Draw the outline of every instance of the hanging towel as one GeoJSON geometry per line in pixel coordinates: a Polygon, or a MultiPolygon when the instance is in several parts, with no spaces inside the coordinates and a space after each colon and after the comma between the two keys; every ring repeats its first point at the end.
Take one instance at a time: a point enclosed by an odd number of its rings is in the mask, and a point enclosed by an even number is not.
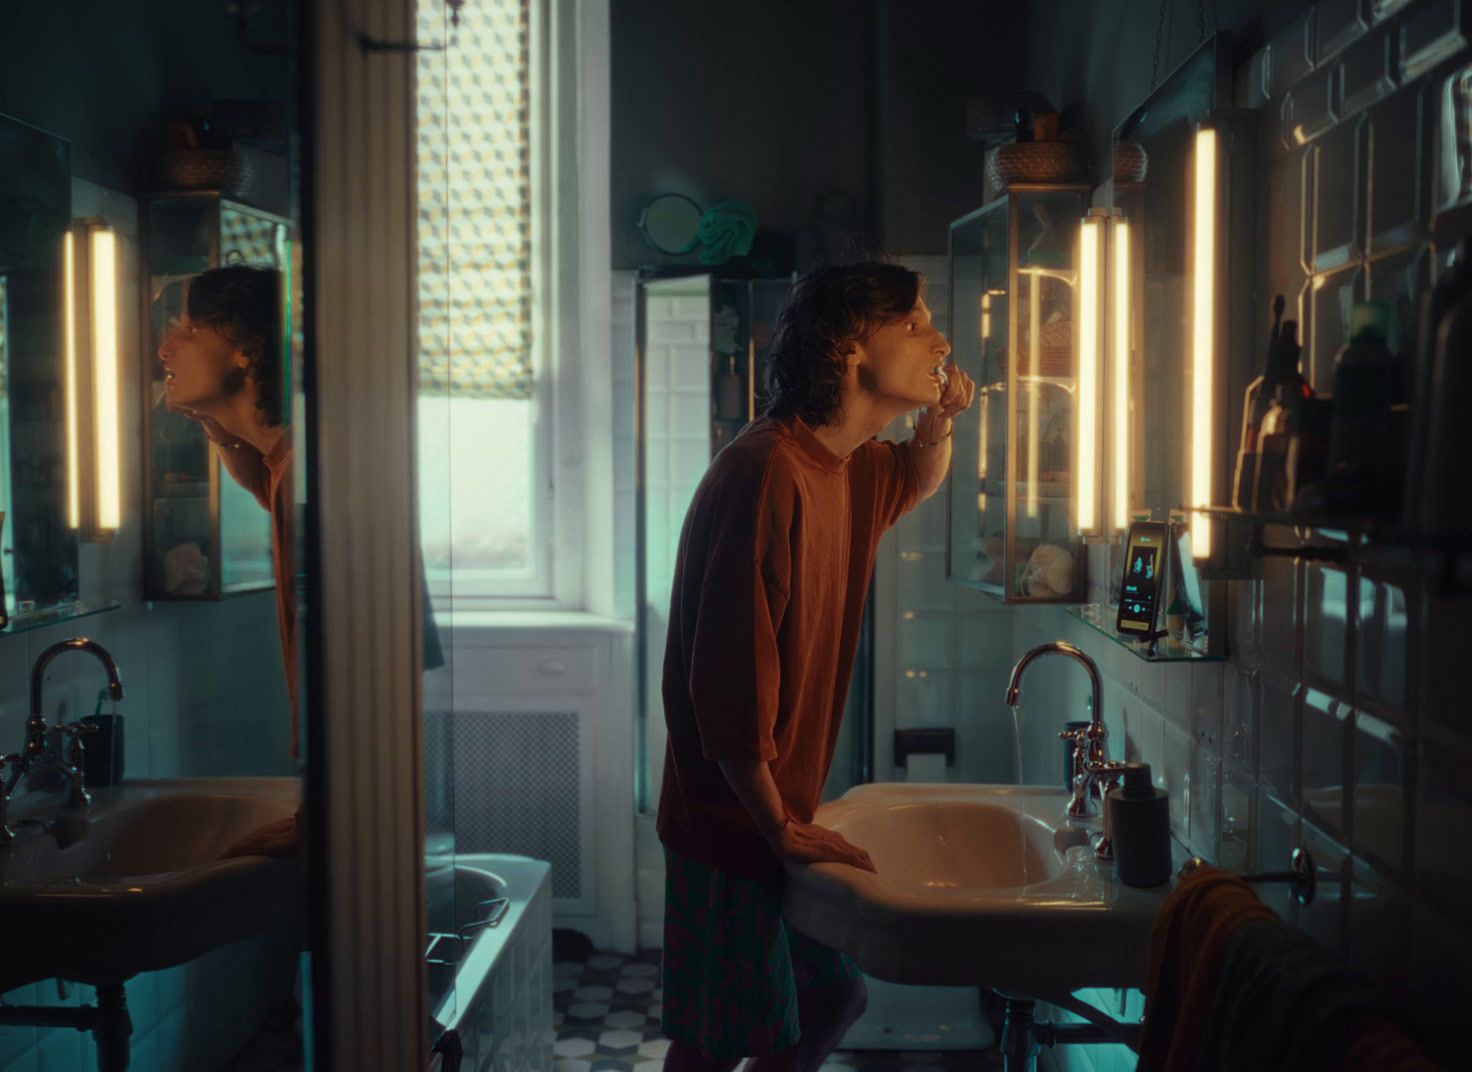
{"type": "Polygon", "coordinates": [[[1163,905],[1152,930],[1145,1013],[1137,1072],[1191,1072],[1197,1067],[1201,1048],[1201,1030],[1217,997],[1216,987],[1232,936],[1244,924],[1277,920],[1276,916],[1240,878],[1204,865],[1182,879],[1163,905]]]}
{"type": "Polygon", "coordinates": [[[1410,1032],[1409,1015],[1398,1007],[1384,985],[1296,929],[1277,920],[1241,925],[1231,937],[1220,971],[1215,997],[1201,1031],[1200,1068],[1205,1072],[1233,1072],[1244,1068],[1267,1072],[1346,1072],[1350,1069],[1402,1070],[1435,1068],[1420,1052],[1410,1032]]]}

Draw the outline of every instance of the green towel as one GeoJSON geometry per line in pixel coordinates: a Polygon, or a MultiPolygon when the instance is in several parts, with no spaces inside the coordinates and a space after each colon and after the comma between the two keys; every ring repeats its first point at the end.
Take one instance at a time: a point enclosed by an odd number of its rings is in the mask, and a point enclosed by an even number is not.
{"type": "Polygon", "coordinates": [[[698,258],[702,264],[723,264],[734,256],[744,256],[750,252],[756,232],[757,218],[755,211],[751,206],[737,199],[727,199],[711,207],[701,218],[698,234],[702,246],[698,258]]]}

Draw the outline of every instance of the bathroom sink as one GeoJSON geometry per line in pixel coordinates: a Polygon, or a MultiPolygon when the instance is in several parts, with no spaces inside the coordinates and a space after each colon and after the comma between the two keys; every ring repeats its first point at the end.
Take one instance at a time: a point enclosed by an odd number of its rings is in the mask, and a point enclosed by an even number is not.
{"type": "Polygon", "coordinates": [[[297,923],[302,896],[298,858],[241,857],[222,861],[219,856],[245,835],[267,823],[290,817],[297,809],[301,787],[295,778],[233,778],[225,779],[141,780],[93,790],[93,804],[81,809],[61,808],[54,793],[34,792],[16,801],[9,816],[17,841],[0,850],[0,962],[0,991],[35,979],[56,976],[84,981],[107,981],[187,961],[219,945],[297,923]]]}
{"type": "Polygon", "coordinates": [[[1067,793],[1049,788],[950,784],[881,783],[860,786],[818,809],[815,822],[834,829],[871,854],[877,874],[841,864],[787,865],[784,917],[799,931],[851,955],[869,975],[892,982],[926,985],[986,986],[1011,994],[1045,997],[1091,986],[1144,986],[1150,929],[1170,886],[1141,890],[1118,883],[1112,863],[1097,862],[1088,843],[1100,821],[1066,819],[1067,793]]]}

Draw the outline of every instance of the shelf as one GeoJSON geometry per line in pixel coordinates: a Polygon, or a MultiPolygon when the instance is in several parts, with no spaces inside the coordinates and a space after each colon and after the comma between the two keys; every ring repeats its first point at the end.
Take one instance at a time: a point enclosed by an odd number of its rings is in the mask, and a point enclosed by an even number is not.
{"type": "Polygon", "coordinates": [[[1144,661],[1151,662],[1225,662],[1225,655],[1211,655],[1202,650],[1182,645],[1168,638],[1160,638],[1157,653],[1151,654],[1147,643],[1121,635],[1114,630],[1117,608],[1098,604],[1085,604],[1067,608],[1067,613],[1088,625],[1107,638],[1144,661]]]}
{"type": "Polygon", "coordinates": [[[1204,514],[1214,519],[1263,527],[1268,525],[1313,530],[1341,539],[1412,548],[1425,548],[1449,551],[1472,551],[1472,535],[1437,535],[1411,531],[1377,518],[1348,516],[1344,517],[1307,516],[1286,512],[1245,511],[1225,506],[1189,507],[1191,512],[1204,514]]]}
{"type": "Polygon", "coordinates": [[[92,616],[118,608],[122,604],[115,602],[99,605],[88,605],[77,602],[27,613],[23,617],[18,613],[0,633],[6,635],[44,628],[64,622],[92,616]]]}

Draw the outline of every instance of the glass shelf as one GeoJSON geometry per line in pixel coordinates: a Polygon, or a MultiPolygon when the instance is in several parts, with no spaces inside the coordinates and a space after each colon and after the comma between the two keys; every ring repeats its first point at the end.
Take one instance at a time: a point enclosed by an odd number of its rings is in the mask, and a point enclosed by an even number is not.
{"type": "Polygon", "coordinates": [[[119,608],[120,603],[114,601],[105,604],[89,605],[78,603],[70,603],[20,615],[13,616],[6,627],[0,631],[0,636],[15,634],[48,627],[60,623],[93,616],[119,608]]]}
{"type": "Polygon", "coordinates": [[[1151,662],[1214,662],[1225,661],[1226,655],[1213,655],[1201,650],[1180,644],[1166,637],[1159,638],[1157,652],[1151,655],[1148,643],[1121,635],[1113,630],[1118,608],[1099,604],[1085,604],[1067,607],[1067,613],[1088,625],[1107,638],[1143,660],[1151,662]]]}
{"type": "Polygon", "coordinates": [[[1300,515],[1287,512],[1246,511],[1226,506],[1190,507],[1191,512],[1204,514],[1214,519],[1263,527],[1268,525],[1312,530],[1338,540],[1415,548],[1424,548],[1449,551],[1472,551],[1472,537],[1461,535],[1436,535],[1410,531],[1382,519],[1366,517],[1329,517],[1300,515]]]}

